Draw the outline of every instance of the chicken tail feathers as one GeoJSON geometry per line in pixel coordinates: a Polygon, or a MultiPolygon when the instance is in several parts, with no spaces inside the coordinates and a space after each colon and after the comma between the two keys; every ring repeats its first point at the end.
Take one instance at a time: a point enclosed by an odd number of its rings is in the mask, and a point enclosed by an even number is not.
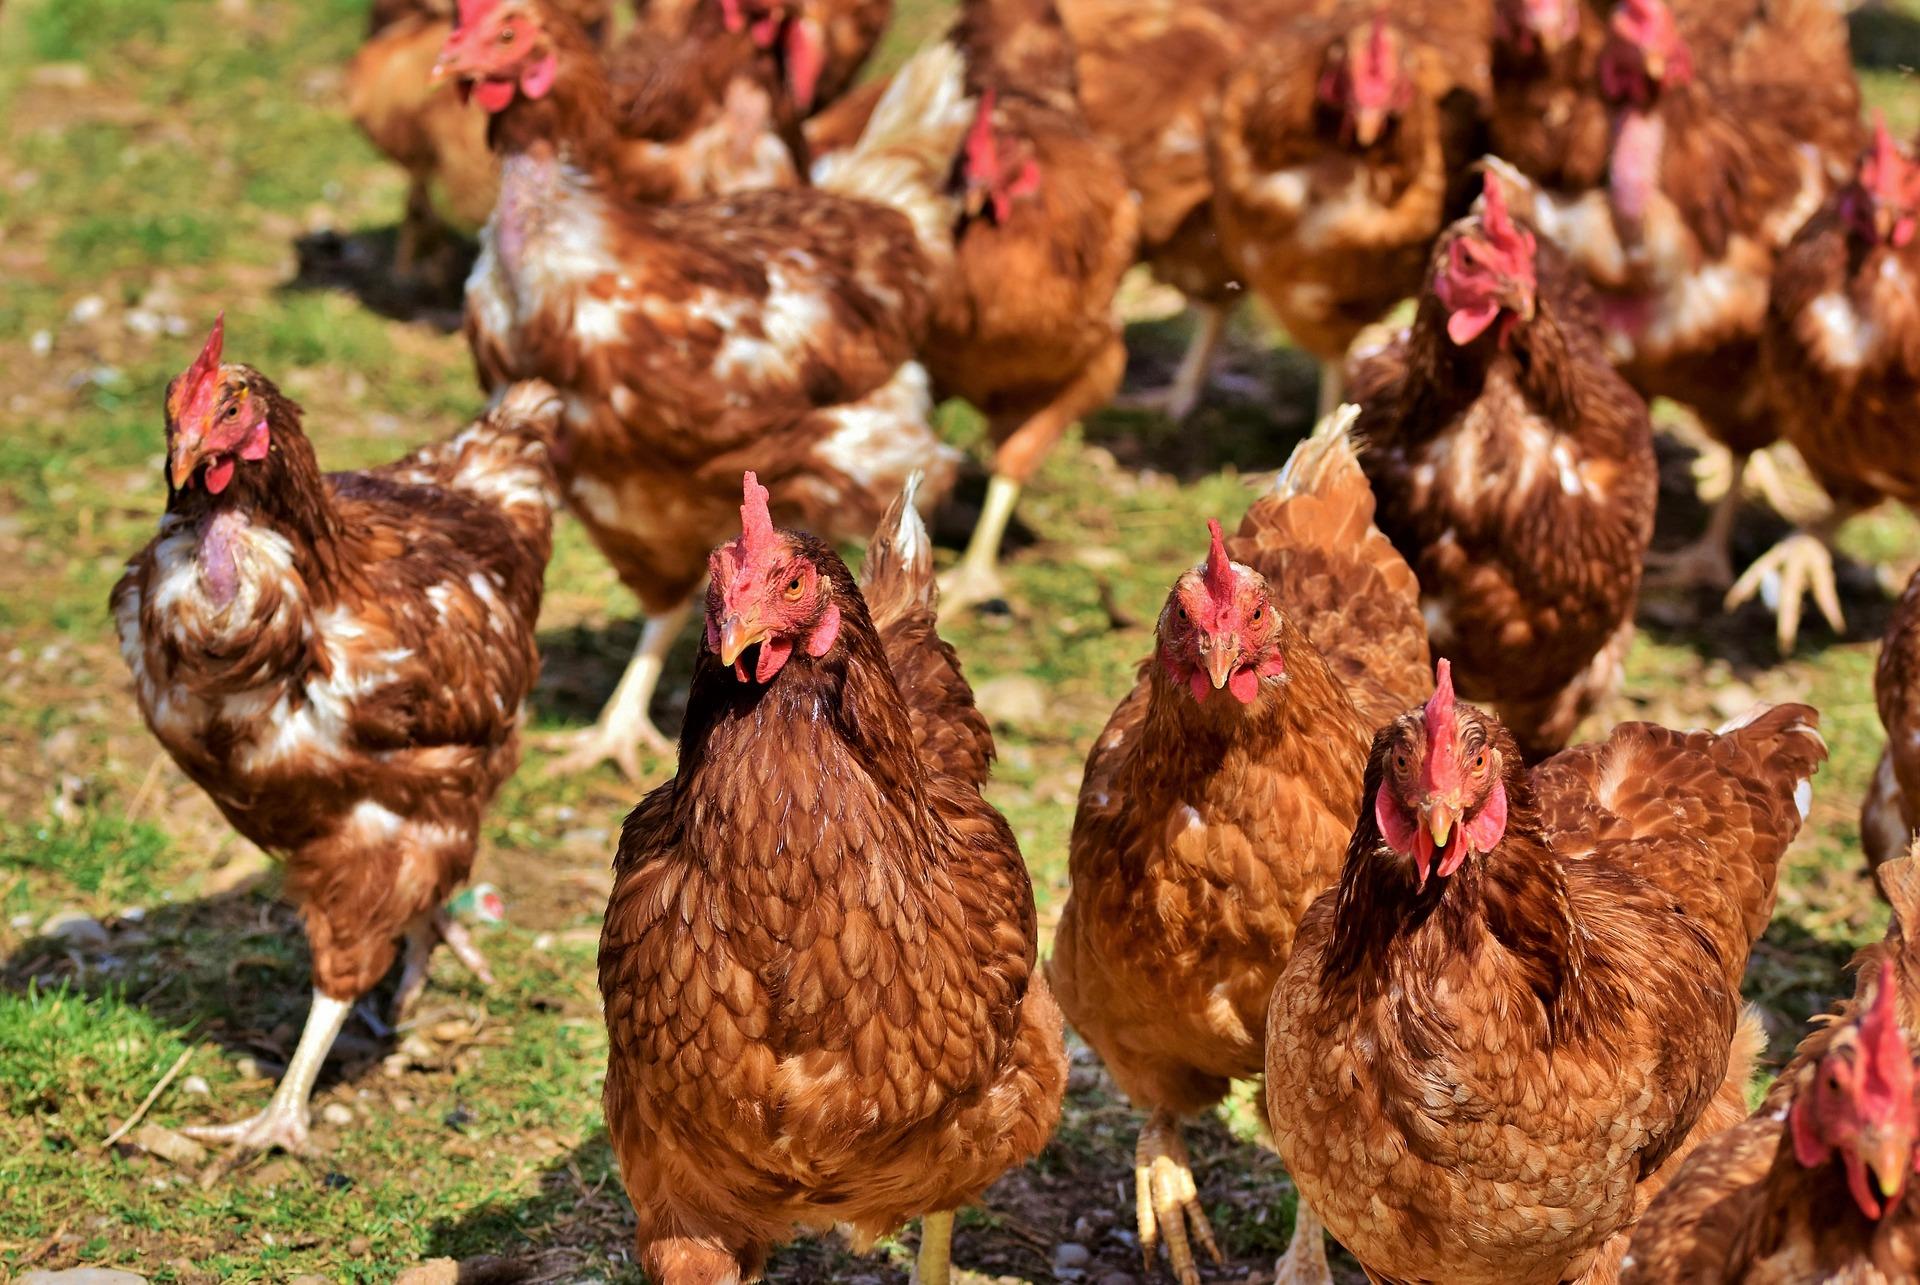
{"type": "Polygon", "coordinates": [[[1755,757],[1759,775],[1756,779],[1790,792],[1799,820],[1791,826],[1795,832],[1811,813],[1811,778],[1828,756],[1828,746],[1819,730],[1820,713],[1811,706],[1795,703],[1776,705],[1760,703],[1716,729],[1723,745],[1732,744],[1755,757]]]}
{"type": "Polygon", "coordinates": [[[438,485],[495,508],[546,558],[550,546],[553,515],[561,500],[552,454],[557,442],[563,405],[559,392],[542,380],[515,382],[502,393],[476,422],[447,439],[429,444],[390,467],[400,480],[438,485]]]}
{"type": "Polygon", "coordinates": [[[1361,547],[1373,527],[1375,500],[1368,481],[1359,464],[1358,443],[1352,432],[1360,408],[1347,404],[1322,420],[1296,447],[1268,493],[1259,498],[1249,510],[1239,534],[1264,545],[1280,542],[1299,548],[1304,535],[1308,544],[1349,549],[1361,547]]]}
{"type": "Polygon", "coordinates": [[[867,548],[860,572],[860,586],[877,628],[918,609],[932,615],[938,596],[933,572],[931,538],[917,506],[918,494],[925,475],[916,469],[883,514],[867,548]]]}
{"type": "Polygon", "coordinates": [[[815,187],[897,209],[910,219],[923,249],[941,260],[950,255],[957,205],[947,189],[954,158],[973,116],[975,103],[965,90],[963,54],[952,43],[943,41],[923,49],[901,68],[877,104],[859,141],[852,148],[821,158],[812,174],[815,187]]]}

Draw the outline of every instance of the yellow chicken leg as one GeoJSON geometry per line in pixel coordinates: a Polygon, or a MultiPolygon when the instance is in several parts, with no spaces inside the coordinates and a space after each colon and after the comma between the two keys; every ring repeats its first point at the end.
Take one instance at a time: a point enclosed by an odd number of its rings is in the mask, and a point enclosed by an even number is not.
{"type": "Polygon", "coordinates": [[[1165,1111],[1155,1111],[1142,1129],[1136,1149],[1135,1167],[1137,1214],[1140,1246],[1147,1275],[1152,1273],[1156,1245],[1164,1235],[1170,1265],[1180,1285],[1198,1285],[1199,1279],[1189,1238],[1188,1225],[1215,1263],[1224,1261],[1198,1197],[1189,1156],[1174,1119],[1165,1111]]]}
{"type": "Polygon", "coordinates": [[[921,1240],[910,1285],[949,1285],[950,1275],[951,1240],[954,1216],[952,1211],[925,1214],[922,1219],[921,1240]]]}
{"type": "Polygon", "coordinates": [[[1297,1202],[1295,1227],[1286,1253],[1276,1262],[1274,1285],[1332,1285],[1332,1277],[1325,1249],[1324,1226],[1302,1197],[1297,1202]]]}

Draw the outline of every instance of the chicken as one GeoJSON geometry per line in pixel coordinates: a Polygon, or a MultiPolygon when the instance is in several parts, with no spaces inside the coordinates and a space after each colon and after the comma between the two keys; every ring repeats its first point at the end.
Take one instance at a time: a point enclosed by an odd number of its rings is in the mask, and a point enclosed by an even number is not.
{"type": "Polygon", "coordinates": [[[1562,748],[1596,701],[1616,684],[1630,639],[1641,570],[1652,534],[1658,479],[1647,406],[1608,362],[1587,291],[1557,253],[1510,219],[1498,180],[1489,179],[1480,211],[1454,225],[1433,256],[1427,284],[1411,327],[1381,349],[1355,355],[1349,384],[1362,410],[1356,430],[1366,447],[1360,456],[1381,504],[1381,527],[1418,572],[1432,648],[1451,657],[1463,697],[1484,703],[1508,726],[1529,761],[1562,748]]]}
{"type": "MultiPolygon", "coordinates": [[[[1296,924],[1315,896],[1331,885],[1359,806],[1362,768],[1373,728],[1427,692],[1427,648],[1413,573],[1374,526],[1374,502],[1346,435],[1351,410],[1329,419],[1296,451],[1274,490],[1257,499],[1230,544],[1215,524],[1208,558],[1176,582],[1156,627],[1156,652],[1090,752],[1070,845],[1070,888],[1048,970],[1063,1010],[1135,1105],[1150,1112],[1136,1155],[1140,1244],[1149,1261],[1163,1238],[1177,1276],[1188,1285],[1197,1280],[1187,1228],[1216,1255],[1177,1123],[1218,1103],[1232,1080],[1261,1074],[1266,998],[1293,945],[1296,924]]],[[[1286,1279],[1327,1279],[1318,1226],[1302,1203],[1286,1279]]]]}
{"type": "Polygon", "coordinates": [[[1890,961],[1878,969],[1871,1000],[1860,1003],[1851,1017],[1827,1026],[1818,1059],[1780,1082],[1782,1101],[1699,1146],[1637,1226],[1623,1270],[1622,1285],[1731,1285],[1823,1281],[1884,1285],[1920,1279],[1920,1194],[1910,1188],[1909,1173],[1920,1170],[1920,1120],[1912,1046],[1899,1021],[1899,977],[1890,961]]]}
{"type": "Polygon", "coordinates": [[[1031,885],[1011,829],[979,793],[988,735],[952,654],[933,632],[929,537],[908,503],[890,510],[866,579],[875,611],[829,544],[772,525],[767,493],[748,472],[740,536],[713,553],[705,626],[675,778],[648,794],[625,821],[602,938],[599,972],[610,1042],[604,1101],[610,1137],[638,1219],[638,1261],[658,1285],[757,1280],[770,1249],[799,1230],[847,1226],[860,1248],[917,1214],[924,1217],[916,1280],[946,1285],[952,1212],[1042,1148],[1058,1117],[1067,1077],[1060,1014],[1036,965],[1037,920],[1031,885]]]}
{"type": "Polygon", "coordinates": [[[1764,576],[1781,576],[1777,635],[1783,651],[1793,648],[1803,595],[1807,590],[1836,632],[1844,629],[1828,542],[1845,519],[1890,497],[1920,507],[1920,431],[1913,422],[1920,405],[1920,245],[1913,239],[1920,214],[1920,169],[1877,121],[1872,145],[1861,158],[1857,173],[1795,237],[1775,267],[1762,345],[1767,396],[1783,437],[1794,446],[1834,503],[1832,514],[1795,536],[1746,571],[1735,592],[1752,593],[1764,576]]]}
{"type": "Polygon", "coordinates": [[[1843,19],[1827,0],[1695,0],[1669,7],[1665,0],[1619,0],[1597,68],[1602,94],[1611,112],[1613,140],[1604,187],[1521,197],[1528,181],[1497,161],[1516,207],[1599,287],[1611,354],[1646,397],[1668,396],[1687,405],[1734,457],[1733,478],[1700,540],[1659,564],[1663,580],[1727,588],[1733,581],[1729,544],[1748,456],[1775,441],[1776,421],[1759,379],[1729,378],[1729,372],[1755,370],[1775,256],[1850,171],[1860,146],[1859,105],[1843,19]]]}
{"type": "Polygon", "coordinates": [[[1608,0],[1495,0],[1491,103],[1486,127],[1490,151],[1538,182],[1555,189],[1579,192],[1605,183],[1611,143],[1610,112],[1600,90],[1597,74],[1599,57],[1608,37],[1608,0]]]}
{"type": "Polygon", "coordinates": [[[1372,4],[1315,1],[1240,65],[1222,91],[1218,125],[1211,135],[1215,217],[1226,257],[1295,341],[1322,362],[1321,413],[1339,402],[1341,363],[1359,331],[1419,288],[1433,241],[1445,225],[1452,179],[1480,148],[1477,129],[1487,99],[1491,12],[1484,2],[1399,4],[1391,13],[1372,4]]]}
{"type": "MultiPolygon", "coordinates": [[[[348,66],[345,77],[348,113],[374,146],[408,173],[408,195],[395,246],[394,271],[399,275],[437,279],[453,271],[447,223],[468,232],[481,226],[491,209],[497,192],[497,170],[487,145],[484,114],[471,110],[453,86],[435,83],[430,72],[453,24],[454,0],[374,0],[368,36],[348,66]]],[[[609,20],[609,0],[564,0],[582,26],[598,29],[609,20]]]]}
{"type": "Polygon", "coordinates": [[[1904,854],[1920,827],[1920,573],[1915,572],[1898,603],[1881,645],[1874,678],[1874,690],[1880,719],[1888,737],[1863,806],[1861,824],[1862,844],[1871,867],[1880,872],[1885,863],[1904,854]]]}
{"type": "Polygon", "coordinates": [[[1171,385],[1133,400],[1162,411],[1177,422],[1187,418],[1199,402],[1240,286],[1222,254],[1209,203],[1212,187],[1205,146],[1223,82],[1245,50],[1249,27],[1264,0],[1055,0],[1074,45],[1080,104],[1089,127],[1117,156],[1139,203],[1139,255],[1161,280],[1181,291],[1199,314],[1195,335],[1171,385]]]}
{"type": "Polygon", "coordinates": [[[518,384],[474,427],[378,470],[321,475],[298,408],[255,368],[222,362],[224,325],[218,322],[198,359],[167,389],[168,505],[157,536],[131,563],[111,594],[114,621],[144,719],[160,743],[243,836],[286,861],[285,892],[301,911],[312,953],[313,1004],[297,1049],[268,1108],[240,1124],[184,1130],[243,1150],[306,1147],[309,1097],[322,1063],[354,1004],[380,981],[406,943],[394,1014],[403,1015],[424,984],[431,950],[443,938],[482,981],[490,981],[483,959],[440,907],[471,869],[483,811],[518,762],[521,707],[539,668],[534,637],[557,489],[547,451],[560,406],[550,387],[518,384]]]}
{"type": "Polygon", "coordinates": [[[1810,778],[1826,754],[1814,710],[1800,704],[1756,709],[1720,732],[1676,732],[1640,722],[1621,725],[1603,742],[1573,748],[1528,771],[1511,736],[1493,715],[1457,702],[1444,659],[1432,699],[1379,732],[1367,763],[1365,796],[1337,888],[1317,900],[1300,923],[1291,959],[1275,986],[1267,1024],[1266,1094],[1275,1142],[1298,1186],[1338,1239],[1378,1279],[1512,1285],[1610,1279],[1634,1220],[1693,1144],[1745,1118],[1744,1081],[1763,1038],[1756,1018],[1740,1019],[1741,973],[1772,908],[1779,860],[1811,807],[1810,778]]]}
{"type": "Polygon", "coordinates": [[[881,103],[860,145],[822,168],[818,190],[761,191],[719,200],[657,206],[625,203],[610,192],[609,155],[616,146],[600,59],[580,31],[546,0],[473,0],[475,10],[449,41],[440,64],[493,113],[492,138],[503,159],[503,192],[467,290],[467,333],[484,388],[538,376],[556,384],[566,404],[558,466],[571,506],[648,614],[637,652],[600,721],[553,770],[568,770],[610,757],[636,778],[640,743],[665,746],[647,714],[665,655],[690,612],[709,549],[731,526],[723,479],[750,465],[779,485],[781,512],[832,539],[865,532],[910,472],[924,470],[934,496],[950,481],[959,456],[931,432],[929,378],[915,360],[950,253],[957,204],[946,189],[950,163],[974,114],[954,49],[936,45],[909,63],[881,103]]]}
{"type": "Polygon", "coordinates": [[[968,605],[999,596],[998,552],[1018,495],[1072,423],[1107,404],[1119,386],[1128,359],[1113,297],[1135,254],[1139,216],[1118,161],[1089,132],[1077,106],[1072,47],[1050,0],[967,0],[953,38],[968,57],[969,90],[978,96],[978,113],[955,162],[952,181],[962,204],[951,275],[936,305],[925,359],[937,390],[964,398],[986,415],[995,458],[985,506],[962,560],[941,588],[950,605],[968,605]]]}

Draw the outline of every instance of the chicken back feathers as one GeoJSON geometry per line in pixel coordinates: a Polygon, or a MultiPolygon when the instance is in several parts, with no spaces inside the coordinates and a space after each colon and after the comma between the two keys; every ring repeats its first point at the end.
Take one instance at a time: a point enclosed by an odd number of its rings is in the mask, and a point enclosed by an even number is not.
{"type": "Polygon", "coordinates": [[[307,920],[316,986],[332,998],[358,999],[386,973],[403,927],[437,907],[471,868],[482,811],[518,762],[521,707],[538,670],[534,638],[556,489],[545,443],[560,410],[551,388],[518,386],[473,427],[381,469],[321,476],[297,406],[251,366],[220,364],[220,334],[169,397],[172,490],[158,536],[130,565],[111,596],[116,627],[145,720],[165,748],[244,836],[288,861],[287,891],[307,920]],[[218,434],[242,420],[258,425],[237,451],[218,434]],[[226,405],[236,418],[200,423],[226,405]]]}
{"type": "Polygon", "coordinates": [[[1871,865],[1876,866],[1905,853],[1914,835],[1920,832],[1920,572],[1915,573],[1899,601],[1881,645],[1875,671],[1874,688],[1880,718],[1888,738],[1862,810],[1862,841],[1871,865]]]}
{"type": "Polygon", "coordinates": [[[1333,1233],[1378,1277],[1411,1281],[1551,1283],[1575,1278],[1621,1248],[1620,1238],[1689,1140],[1740,1117],[1740,1085],[1728,1076],[1753,1049],[1754,1030],[1737,1038],[1740,974],[1772,899],[1779,858],[1804,817],[1809,778],[1826,753],[1807,706],[1766,708],[1721,733],[1681,733],[1636,723],[1528,773],[1508,732],[1487,713],[1454,703],[1445,672],[1435,698],[1377,735],[1366,770],[1365,798],[1337,889],[1317,901],[1301,923],[1292,959],[1274,989],[1267,1041],[1267,1101],[1276,1143],[1303,1195],[1333,1233]]]}
{"type": "MultiPolygon", "coordinates": [[[[1041,1148],[1057,1117],[1066,1079],[1059,1013],[1035,965],[1037,927],[1031,885],[1010,829],[980,795],[973,763],[934,751],[915,725],[958,716],[983,736],[956,670],[943,682],[904,681],[889,659],[903,614],[878,627],[845,565],[817,538],[774,528],[751,474],[743,536],[715,554],[707,639],[696,668],[676,776],[637,805],[623,830],[599,961],[611,1049],[604,1097],[611,1136],[639,1221],[641,1263],[663,1284],[756,1275],[768,1249],[800,1229],[849,1224],[863,1242],[919,1213],[958,1207],[1041,1148]]],[[[920,534],[907,522],[882,535],[888,558],[912,567],[920,534]]],[[[889,611],[926,611],[923,594],[891,594],[889,611]]]]}
{"type": "MultiPolygon", "coordinates": [[[[1259,1073],[1266,998],[1307,904],[1335,878],[1341,847],[1355,815],[1370,711],[1424,695],[1425,647],[1411,573],[1371,524],[1372,500],[1346,435],[1351,413],[1330,419],[1297,451],[1274,491],[1256,501],[1236,537],[1181,581],[1161,618],[1162,655],[1148,662],[1090,753],[1071,842],[1071,891],[1048,968],[1065,1012],[1137,1104],[1185,1114],[1207,1107],[1224,1093],[1227,1080],[1259,1073]],[[1165,653],[1188,592],[1205,592],[1203,574],[1240,576],[1260,611],[1277,621],[1268,652],[1243,656],[1229,690],[1208,690],[1205,672],[1176,677],[1165,653]]],[[[1245,616],[1248,647],[1268,622],[1245,616]]]]}

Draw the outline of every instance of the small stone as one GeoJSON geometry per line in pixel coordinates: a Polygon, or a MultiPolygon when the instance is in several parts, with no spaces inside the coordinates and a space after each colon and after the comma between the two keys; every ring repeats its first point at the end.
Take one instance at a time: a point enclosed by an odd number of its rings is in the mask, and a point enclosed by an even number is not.
{"type": "Polygon", "coordinates": [[[459,1263],[451,1258],[441,1258],[428,1261],[403,1271],[394,1279],[394,1285],[458,1285],[459,1275],[459,1263]]]}
{"type": "Polygon", "coordinates": [[[353,1123],[354,1117],[352,1110],[345,1105],[337,1102],[325,1104],[321,1111],[321,1118],[327,1124],[337,1126],[345,1126],[353,1123]]]}
{"type": "Polygon", "coordinates": [[[1131,1273],[1116,1271],[1104,1274],[1096,1281],[1095,1285],[1139,1285],[1138,1278],[1131,1273]]]}
{"type": "Polygon", "coordinates": [[[53,337],[50,331],[43,329],[34,332],[30,338],[29,343],[30,352],[37,358],[43,359],[50,355],[53,347],[53,337]]]}
{"type": "Polygon", "coordinates": [[[206,1148],[194,1140],[157,1124],[149,1122],[141,1125],[127,1139],[135,1146],[178,1167],[186,1168],[195,1167],[204,1162],[208,1154],[206,1148]]]}
{"type": "Polygon", "coordinates": [[[198,1075],[189,1075],[180,1082],[180,1088],[182,1092],[190,1095],[204,1097],[210,1095],[210,1086],[204,1078],[198,1075]]]}
{"type": "Polygon", "coordinates": [[[34,1271],[17,1278],[18,1285],[145,1285],[146,1278],[135,1273],[121,1270],[95,1267],[78,1267],[59,1271],[34,1271]]]}
{"type": "Polygon", "coordinates": [[[1005,674],[984,681],[975,687],[976,706],[984,717],[993,725],[1017,728],[1041,725],[1047,721],[1049,714],[1049,697],[1047,689],[1038,681],[1024,674],[1005,674]]]}
{"type": "Polygon", "coordinates": [[[356,1236],[349,1241],[346,1246],[346,1252],[349,1257],[355,1259],[363,1259],[372,1252],[372,1243],[369,1237],[363,1236],[356,1236]]]}
{"type": "Polygon", "coordinates": [[[316,1274],[306,1274],[292,1278],[288,1285],[333,1285],[328,1277],[316,1274]]]}
{"type": "Polygon", "coordinates": [[[79,948],[102,947],[109,943],[110,934],[96,919],[77,910],[57,912],[42,924],[40,932],[43,937],[60,939],[68,945],[79,948]]]}
{"type": "Polygon", "coordinates": [[[1053,1262],[1056,1272],[1062,1269],[1083,1269],[1091,1260],[1091,1253],[1085,1246],[1075,1242],[1065,1242],[1056,1246],[1053,1257],[1053,1262]]]}
{"type": "Polygon", "coordinates": [[[73,324],[87,324],[97,319],[104,314],[107,308],[107,301],[99,294],[90,294],[77,301],[68,315],[68,321],[73,324]]]}

